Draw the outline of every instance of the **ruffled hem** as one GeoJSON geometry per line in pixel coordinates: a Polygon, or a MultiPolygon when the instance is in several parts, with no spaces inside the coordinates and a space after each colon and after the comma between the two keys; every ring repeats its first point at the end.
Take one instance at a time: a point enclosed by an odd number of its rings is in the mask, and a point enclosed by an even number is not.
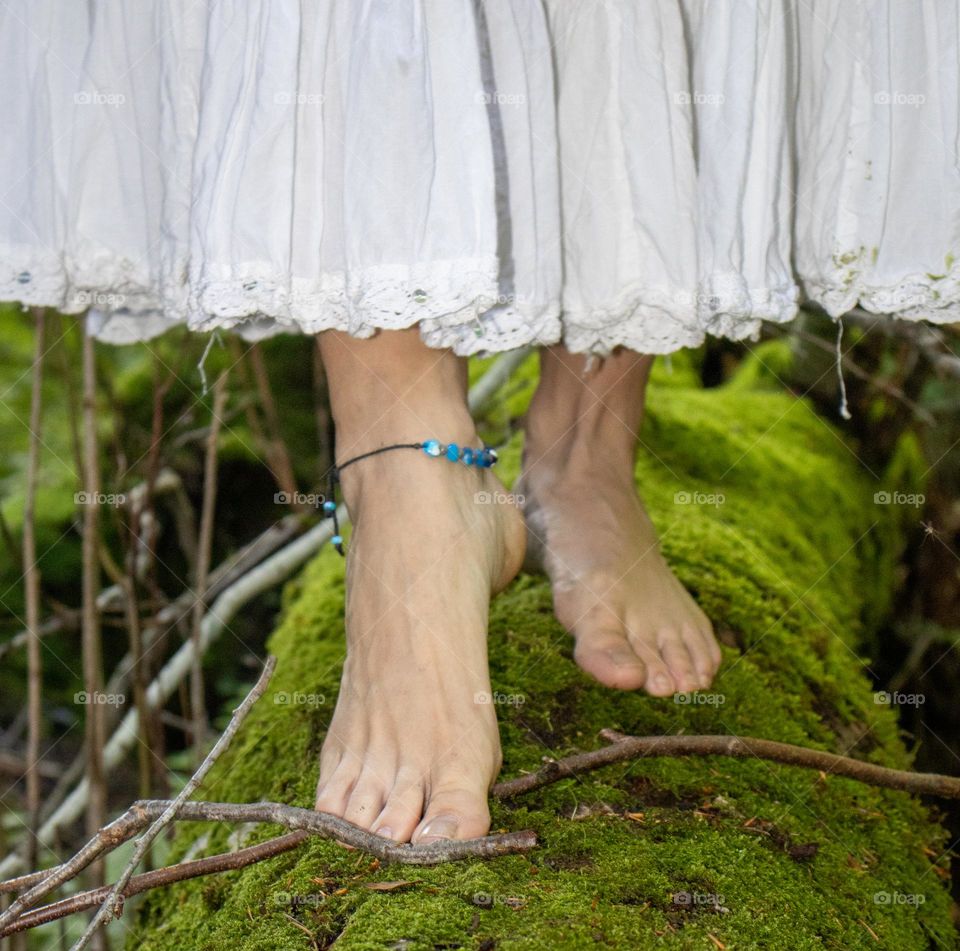
{"type": "MultiPolygon", "coordinates": [[[[526,345],[557,343],[562,335],[558,303],[523,306],[497,293],[499,265],[495,256],[434,262],[420,265],[387,265],[364,269],[359,276],[329,275],[318,281],[301,280],[287,281],[263,267],[248,265],[232,278],[205,279],[189,295],[184,288],[167,295],[166,307],[157,306],[155,294],[132,294],[130,305],[108,310],[97,306],[97,294],[90,295],[94,305],[90,324],[93,335],[106,343],[123,344],[149,339],[181,323],[194,331],[233,330],[246,339],[255,340],[281,333],[315,334],[332,328],[364,339],[383,329],[406,329],[418,324],[424,343],[435,348],[449,348],[461,356],[498,352],[526,345]],[[181,312],[183,319],[169,316],[181,312]]],[[[57,301],[48,299],[41,303],[57,307],[57,301]]]]}
{"type": "Polygon", "coordinates": [[[901,319],[925,320],[935,323],[951,323],[960,319],[960,262],[953,262],[944,274],[925,273],[908,275],[894,285],[879,286],[870,284],[865,277],[867,263],[865,253],[840,257],[840,266],[823,280],[806,280],[803,287],[809,298],[822,306],[831,317],[838,318],[858,306],[871,313],[896,316],[901,319]]]}
{"type": "Polygon", "coordinates": [[[588,312],[575,308],[565,311],[563,317],[563,344],[572,352],[605,356],[617,347],[624,347],[641,353],[664,354],[702,345],[708,335],[735,340],[757,339],[763,321],[783,323],[796,316],[799,294],[795,284],[786,284],[772,288],[748,288],[742,276],[731,272],[712,275],[699,292],[646,287],[632,287],[625,290],[613,305],[588,312]]]}

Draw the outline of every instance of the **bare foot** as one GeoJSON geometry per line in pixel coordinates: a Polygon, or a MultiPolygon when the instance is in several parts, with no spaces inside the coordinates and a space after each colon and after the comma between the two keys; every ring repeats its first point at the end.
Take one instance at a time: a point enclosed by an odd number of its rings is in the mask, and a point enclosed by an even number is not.
{"type": "Polygon", "coordinates": [[[567,353],[562,347],[543,351],[541,383],[529,411],[523,475],[515,490],[525,497],[524,509],[528,530],[528,553],[551,577],[555,614],[576,639],[575,658],[579,666],[606,685],[626,689],[643,688],[656,697],[705,688],[710,684],[722,658],[710,623],[661,556],[657,534],[639,498],[634,480],[634,455],[650,358],[620,350],[587,374],[583,357],[567,353]]]}
{"type": "MultiPolygon", "coordinates": [[[[399,842],[478,837],[489,831],[488,790],[500,769],[501,757],[495,710],[491,704],[487,654],[487,620],[490,595],[506,586],[520,568],[524,549],[524,528],[519,510],[505,500],[503,487],[492,472],[400,449],[364,460],[342,473],[342,489],[355,526],[347,552],[347,655],[337,704],[322,751],[316,807],[399,842]]],[[[467,417],[436,421],[417,438],[437,437],[473,447],[482,445],[467,417]]],[[[385,435],[371,444],[384,445],[407,438],[385,435]]],[[[358,452],[371,447],[368,433],[358,452]]]]}

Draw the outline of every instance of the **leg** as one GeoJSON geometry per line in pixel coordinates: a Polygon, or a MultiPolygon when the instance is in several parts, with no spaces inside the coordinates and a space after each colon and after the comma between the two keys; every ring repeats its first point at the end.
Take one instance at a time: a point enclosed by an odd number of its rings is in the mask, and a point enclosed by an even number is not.
{"type": "Polygon", "coordinates": [[[530,556],[538,558],[552,581],[556,616],[576,638],[575,657],[580,666],[606,685],[629,689],[642,687],[660,697],[708,686],[721,659],[710,622],[663,561],[654,528],[637,494],[634,476],[636,443],[643,416],[646,383],[653,358],[621,349],[586,372],[586,358],[558,346],[541,350],[541,380],[528,414],[523,476],[518,491],[524,494],[530,556]]]}
{"type": "MultiPolygon", "coordinates": [[[[490,826],[486,794],[501,765],[496,715],[490,703],[476,703],[476,695],[490,693],[486,648],[488,599],[515,576],[523,557],[523,526],[519,511],[512,504],[479,504],[476,494],[504,491],[492,472],[454,464],[407,449],[369,458],[344,470],[341,489],[354,526],[347,554],[346,657],[336,708],[322,751],[316,807],[400,841],[483,836],[490,826]]],[[[321,335],[321,350],[329,382],[339,461],[380,446],[429,438],[471,446],[480,444],[466,404],[466,363],[449,352],[427,349],[415,330],[382,333],[363,341],[332,330],[321,335]]]]}

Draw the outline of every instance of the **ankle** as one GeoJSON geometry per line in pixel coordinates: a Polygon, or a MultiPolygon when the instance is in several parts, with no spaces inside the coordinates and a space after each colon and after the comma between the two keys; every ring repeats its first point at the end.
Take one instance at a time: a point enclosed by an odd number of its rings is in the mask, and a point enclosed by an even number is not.
{"type": "Polygon", "coordinates": [[[445,406],[443,400],[439,399],[422,405],[404,405],[400,411],[377,412],[378,407],[371,407],[375,413],[355,414],[347,420],[336,419],[336,460],[339,465],[358,455],[390,445],[437,439],[441,442],[475,447],[480,445],[474,421],[465,407],[445,406]]]}

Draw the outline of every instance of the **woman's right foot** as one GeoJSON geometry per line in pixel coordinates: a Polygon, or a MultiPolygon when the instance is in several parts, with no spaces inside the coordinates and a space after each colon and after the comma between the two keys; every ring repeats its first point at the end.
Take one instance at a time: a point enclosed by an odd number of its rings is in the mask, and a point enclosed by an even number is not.
{"type": "MultiPolygon", "coordinates": [[[[502,763],[496,715],[492,704],[487,655],[488,600],[515,576],[524,558],[523,519],[492,472],[405,449],[376,455],[345,469],[341,487],[355,527],[348,544],[346,622],[347,652],[337,704],[322,750],[316,807],[398,842],[472,838],[486,834],[491,824],[486,797],[502,763]]],[[[446,422],[432,414],[430,429],[384,418],[355,441],[344,439],[351,456],[377,446],[432,437],[468,446],[481,445],[468,416],[453,413],[446,422]]]]}

